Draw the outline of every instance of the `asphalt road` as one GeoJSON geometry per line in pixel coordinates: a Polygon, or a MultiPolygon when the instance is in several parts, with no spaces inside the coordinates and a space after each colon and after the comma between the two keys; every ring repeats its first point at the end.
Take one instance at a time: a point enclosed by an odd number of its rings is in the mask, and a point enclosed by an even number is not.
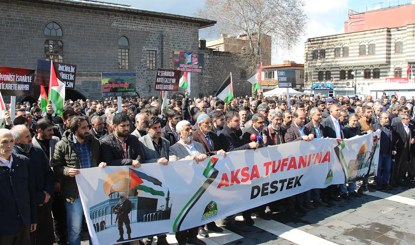
{"type": "MultiPolygon", "coordinates": [[[[209,245],[225,244],[246,245],[250,244],[293,244],[316,245],[345,244],[371,244],[376,245],[415,244],[415,188],[401,188],[388,191],[382,191],[366,192],[363,197],[353,198],[349,201],[343,200],[339,202],[335,202],[335,206],[329,208],[325,207],[319,207],[310,211],[304,217],[296,217],[280,213],[272,213],[272,220],[264,220],[256,217],[254,226],[248,226],[242,221],[242,217],[238,216],[235,230],[227,230],[223,233],[210,233],[210,237],[202,239],[209,245]]],[[[177,243],[173,235],[168,235],[169,244],[177,243]]],[[[83,245],[89,243],[83,241],[83,245]]]]}

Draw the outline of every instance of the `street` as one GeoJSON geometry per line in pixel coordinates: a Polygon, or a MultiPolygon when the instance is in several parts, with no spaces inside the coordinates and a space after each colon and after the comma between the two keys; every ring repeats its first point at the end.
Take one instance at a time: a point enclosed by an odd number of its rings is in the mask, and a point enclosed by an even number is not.
{"type": "MultiPolygon", "coordinates": [[[[318,207],[314,210],[309,211],[307,215],[300,218],[277,213],[273,213],[273,220],[265,220],[255,217],[255,225],[251,227],[244,224],[242,216],[237,217],[237,229],[231,231],[225,229],[225,233],[209,233],[210,237],[202,239],[207,245],[228,244],[279,244],[284,245],[293,244],[312,245],[357,244],[380,244],[384,245],[407,244],[415,244],[415,224],[413,220],[415,216],[415,189],[402,188],[386,191],[366,192],[364,196],[347,201],[336,202],[332,208],[318,207]]],[[[169,234],[167,239],[170,244],[178,244],[174,236],[169,234]]],[[[84,245],[89,242],[83,242],[84,245]]]]}

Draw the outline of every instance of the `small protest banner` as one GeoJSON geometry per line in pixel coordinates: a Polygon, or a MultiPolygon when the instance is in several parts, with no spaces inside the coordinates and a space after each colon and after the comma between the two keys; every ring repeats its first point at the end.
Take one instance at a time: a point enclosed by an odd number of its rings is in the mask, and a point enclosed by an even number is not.
{"type": "Polygon", "coordinates": [[[33,83],[35,74],[35,70],[25,69],[20,68],[0,67],[0,90],[3,96],[33,96],[34,91],[33,88],[34,84],[33,83]]]}
{"type": "Polygon", "coordinates": [[[181,71],[177,70],[167,69],[158,69],[157,71],[155,85],[155,91],[178,91],[179,86],[179,82],[181,74],[181,71]]]}

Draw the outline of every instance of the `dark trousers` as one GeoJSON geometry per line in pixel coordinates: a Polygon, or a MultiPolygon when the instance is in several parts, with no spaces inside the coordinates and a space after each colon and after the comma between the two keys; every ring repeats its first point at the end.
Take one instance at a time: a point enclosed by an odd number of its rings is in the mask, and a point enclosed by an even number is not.
{"type": "Polygon", "coordinates": [[[54,236],[53,221],[51,211],[52,213],[52,206],[49,202],[47,205],[37,207],[37,227],[35,232],[30,233],[31,245],[53,245],[54,241],[55,241],[54,236]]]}
{"type": "Polygon", "coordinates": [[[123,226],[123,224],[125,224],[128,236],[130,236],[131,232],[130,221],[128,215],[128,214],[118,216],[118,228],[120,236],[122,237],[124,233],[123,226]]]}
{"type": "Polygon", "coordinates": [[[54,226],[55,231],[56,241],[58,245],[65,244],[65,245],[69,242],[68,241],[67,222],[65,204],[65,200],[61,197],[59,193],[55,192],[54,194],[52,210],[53,214],[54,226]]]}
{"type": "Polygon", "coordinates": [[[27,228],[22,224],[20,231],[16,234],[12,235],[6,235],[0,236],[0,244],[3,245],[30,245],[30,230],[27,228]]]}
{"type": "Polygon", "coordinates": [[[198,231],[198,227],[197,227],[182,231],[179,231],[175,233],[176,238],[179,243],[188,241],[186,240],[188,239],[192,239],[197,237],[198,231]]]}
{"type": "Polygon", "coordinates": [[[401,184],[402,180],[405,176],[406,172],[408,171],[409,151],[409,145],[403,149],[396,155],[396,160],[392,167],[392,172],[390,181],[390,185],[401,184]]]}

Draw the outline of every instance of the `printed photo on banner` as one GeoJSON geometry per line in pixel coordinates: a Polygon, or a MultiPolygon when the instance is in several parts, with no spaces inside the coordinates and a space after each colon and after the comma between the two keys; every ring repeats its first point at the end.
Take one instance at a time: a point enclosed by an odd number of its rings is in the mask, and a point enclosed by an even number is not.
{"type": "Polygon", "coordinates": [[[204,54],[202,53],[185,52],[179,51],[174,51],[173,63],[173,67],[174,69],[186,72],[195,72],[199,73],[203,71],[204,65],[204,54]]]}

